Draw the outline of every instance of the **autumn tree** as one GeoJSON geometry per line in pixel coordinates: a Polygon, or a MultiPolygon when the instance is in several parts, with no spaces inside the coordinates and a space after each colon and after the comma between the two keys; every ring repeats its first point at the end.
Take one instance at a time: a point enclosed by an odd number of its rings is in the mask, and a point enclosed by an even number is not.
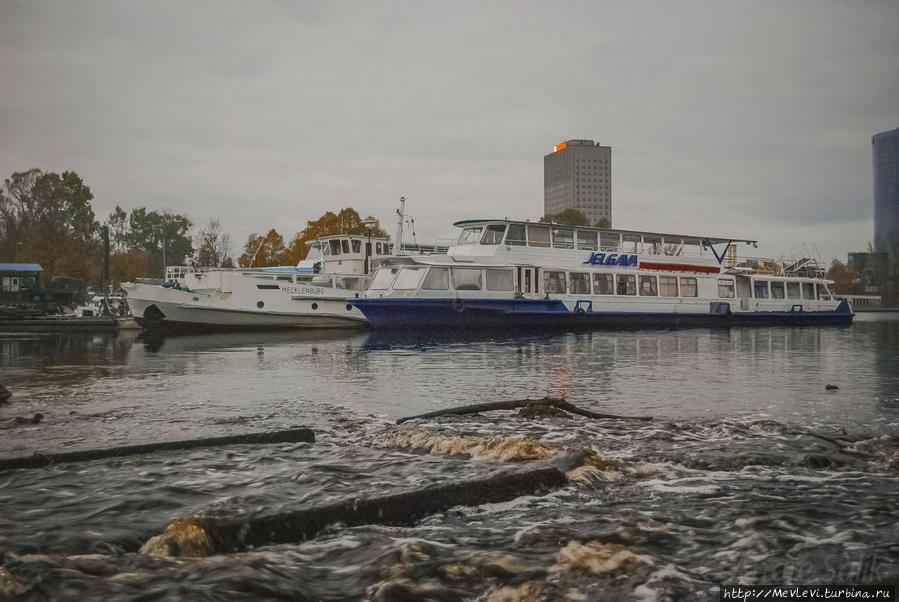
{"type": "Polygon", "coordinates": [[[97,278],[99,274],[99,226],[90,203],[94,196],[76,172],[54,173],[33,169],[28,171],[15,173],[5,180],[0,195],[0,255],[11,260],[40,263],[48,276],[63,274],[84,278],[97,278]]]}
{"type": "Polygon", "coordinates": [[[826,274],[827,278],[834,281],[834,292],[841,294],[853,294],[857,292],[857,278],[853,269],[840,261],[834,258],[826,274]]]}
{"type": "Polygon", "coordinates": [[[226,263],[230,264],[231,246],[230,234],[222,232],[221,221],[216,218],[212,218],[207,226],[200,229],[195,239],[196,247],[196,265],[204,267],[223,267],[226,263]]]}
{"type": "Polygon", "coordinates": [[[238,259],[239,267],[266,267],[286,265],[288,261],[287,252],[283,238],[276,230],[272,229],[264,236],[260,236],[254,233],[249,236],[242,255],[238,259]]]}
{"type": "Polygon", "coordinates": [[[287,264],[294,265],[306,257],[308,250],[307,242],[326,236],[343,234],[360,235],[365,235],[369,234],[364,222],[373,220],[374,224],[371,230],[371,236],[387,238],[387,234],[380,226],[377,220],[369,216],[363,219],[354,208],[344,208],[339,213],[327,212],[316,220],[308,221],[306,227],[294,236],[287,249],[287,264]]]}

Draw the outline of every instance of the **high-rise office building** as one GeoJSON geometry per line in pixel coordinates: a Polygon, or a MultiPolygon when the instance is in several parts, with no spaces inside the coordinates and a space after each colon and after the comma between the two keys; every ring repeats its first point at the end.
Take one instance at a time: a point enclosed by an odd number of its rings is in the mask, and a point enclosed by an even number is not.
{"type": "Polygon", "coordinates": [[[892,236],[899,236],[899,128],[879,133],[872,137],[873,155],[874,190],[874,243],[875,251],[879,253],[887,253],[890,249],[890,240],[892,236]]]}
{"type": "Polygon", "coordinates": [[[576,209],[584,213],[592,225],[605,218],[611,226],[611,148],[589,140],[568,140],[555,146],[553,152],[544,157],[544,214],[556,214],[568,209],[576,209]]]}

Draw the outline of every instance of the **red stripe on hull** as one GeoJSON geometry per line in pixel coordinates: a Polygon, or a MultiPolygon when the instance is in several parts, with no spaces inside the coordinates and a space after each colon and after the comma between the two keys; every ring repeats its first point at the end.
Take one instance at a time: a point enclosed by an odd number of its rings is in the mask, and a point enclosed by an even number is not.
{"type": "Polygon", "coordinates": [[[690,272],[715,274],[720,273],[720,267],[710,266],[698,266],[686,264],[676,264],[649,262],[641,261],[639,267],[643,269],[650,269],[666,271],[671,271],[690,272]]]}

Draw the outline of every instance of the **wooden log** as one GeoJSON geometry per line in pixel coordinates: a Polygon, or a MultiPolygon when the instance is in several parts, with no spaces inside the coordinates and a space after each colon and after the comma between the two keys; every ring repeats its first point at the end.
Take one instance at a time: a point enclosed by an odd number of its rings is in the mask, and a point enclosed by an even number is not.
{"type": "Polygon", "coordinates": [[[557,467],[546,467],[524,471],[499,473],[486,478],[449,483],[409,492],[364,499],[350,499],[338,503],[263,516],[241,518],[193,517],[172,522],[164,534],[150,539],[141,549],[142,553],[159,556],[199,556],[240,551],[249,547],[301,541],[314,537],[328,526],[339,523],[346,526],[373,524],[400,526],[412,525],[423,517],[457,506],[468,506],[507,501],[520,496],[563,486],[567,483],[566,475],[557,467]]]}
{"type": "Polygon", "coordinates": [[[653,417],[629,417],[598,413],[582,409],[560,398],[551,398],[547,397],[539,400],[523,400],[492,402],[445,409],[401,418],[396,421],[397,424],[416,419],[425,419],[451,415],[464,415],[497,410],[510,410],[525,407],[531,405],[544,405],[553,406],[571,413],[594,419],[621,419],[647,421],[651,421],[653,417]]]}
{"type": "Polygon", "coordinates": [[[58,463],[79,462],[101,459],[151,453],[159,451],[178,450],[241,444],[273,444],[282,443],[315,442],[313,430],[306,428],[295,428],[287,430],[216,437],[125,446],[103,449],[86,450],[49,454],[36,453],[30,456],[5,459],[0,460],[0,471],[5,470],[28,468],[38,468],[58,463]]]}

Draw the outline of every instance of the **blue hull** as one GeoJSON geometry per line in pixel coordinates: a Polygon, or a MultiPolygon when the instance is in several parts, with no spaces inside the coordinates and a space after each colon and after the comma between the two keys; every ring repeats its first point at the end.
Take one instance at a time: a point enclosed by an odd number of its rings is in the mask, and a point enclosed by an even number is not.
{"type": "Polygon", "coordinates": [[[483,329],[526,328],[585,330],[693,327],[841,325],[850,325],[853,315],[848,304],[844,300],[833,312],[788,311],[784,312],[748,312],[670,313],[569,311],[560,300],[409,298],[360,298],[349,301],[362,311],[371,326],[376,329],[483,329]]]}

